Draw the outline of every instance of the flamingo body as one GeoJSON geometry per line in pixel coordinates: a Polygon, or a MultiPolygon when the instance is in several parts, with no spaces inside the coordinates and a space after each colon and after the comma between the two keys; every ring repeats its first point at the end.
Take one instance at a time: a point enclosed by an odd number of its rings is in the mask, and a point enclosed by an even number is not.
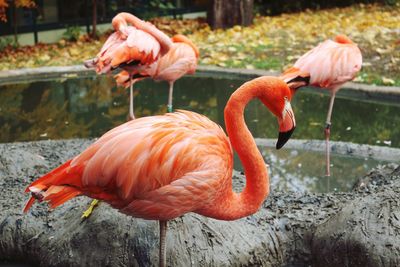
{"type": "Polygon", "coordinates": [[[172,42],[167,36],[151,24],[140,19],[128,13],[119,13],[113,18],[112,25],[116,31],[110,35],[96,57],[85,62],[85,66],[90,68],[95,67],[98,73],[107,73],[113,69],[120,67],[130,69],[134,69],[149,65],[158,59],[162,55],[166,53],[170,49],[172,42]]]}
{"type": "MultiPolygon", "coordinates": [[[[169,51],[155,62],[143,68],[137,70],[134,74],[138,74],[145,77],[149,77],[157,81],[161,81],[174,82],[186,74],[192,74],[196,71],[199,54],[197,47],[188,39],[185,36],[177,35],[170,39],[174,42],[173,43],[169,51]]],[[[115,76],[118,85],[121,85],[127,87],[130,85],[130,75],[128,71],[123,71],[115,76]]],[[[144,78],[138,78],[133,80],[134,83],[144,78]]]]}
{"type": "Polygon", "coordinates": [[[115,128],[108,132],[82,153],[70,161],[62,169],[57,169],[49,176],[35,182],[29,187],[30,191],[43,188],[48,188],[44,196],[44,200],[49,200],[52,207],[62,204],[56,201],[61,197],[54,193],[54,188],[61,189],[66,184],[74,188],[74,194],[68,190],[71,197],[82,194],[105,201],[122,212],[135,217],[160,220],[168,220],[208,205],[219,195],[230,189],[232,170],[232,151],[229,140],[223,130],[216,124],[204,116],[188,111],[182,111],[161,116],[146,117],[130,121],[115,128]]]}
{"type": "Polygon", "coordinates": [[[355,78],[355,77],[360,70],[362,65],[362,55],[360,50],[357,45],[344,35],[337,35],[335,41],[329,40],[324,41],[314,48],[309,51],[298,59],[292,68],[290,68],[283,73],[283,79],[288,82],[300,74],[303,78],[308,73],[309,79],[309,84],[333,91],[337,91],[343,84],[355,78]]]}
{"type": "Polygon", "coordinates": [[[126,38],[124,40],[122,33],[117,31],[111,34],[97,56],[98,61],[96,65],[96,71],[99,73],[106,73],[118,67],[122,64],[128,64],[132,62],[137,64],[148,65],[155,61],[160,56],[160,45],[153,36],[132,26],[125,27],[126,38]]]}

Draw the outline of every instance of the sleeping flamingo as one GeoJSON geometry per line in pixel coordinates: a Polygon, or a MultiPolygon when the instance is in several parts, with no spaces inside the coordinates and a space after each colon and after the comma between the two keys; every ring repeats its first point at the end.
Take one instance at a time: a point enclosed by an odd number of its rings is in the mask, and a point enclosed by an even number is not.
{"type": "Polygon", "coordinates": [[[247,216],[257,211],[269,193],[269,180],[266,166],[253,138],[245,123],[244,116],[244,108],[251,99],[258,98],[277,117],[279,126],[279,135],[276,147],[281,148],[290,137],[295,127],[295,118],[290,104],[291,92],[287,84],[278,78],[264,76],[245,83],[232,94],[225,108],[225,121],[228,138],[221,127],[206,117],[190,111],[180,111],[163,115],[145,117],[127,122],[109,131],[80,154],[32,183],[25,189],[32,194],[24,209],[26,213],[36,200],[49,202],[52,209],[80,194],[103,200],[121,212],[134,217],[160,221],[160,266],[166,266],[165,241],[167,226],[167,221],[189,212],[195,212],[202,215],[222,220],[233,220],[247,216]],[[232,190],[233,147],[236,151],[243,165],[246,176],[246,186],[240,194],[232,190]]]}
{"type": "MultiPolygon", "coordinates": [[[[171,38],[173,45],[169,51],[155,62],[147,67],[136,72],[132,75],[138,77],[133,80],[129,79],[133,76],[127,71],[123,71],[115,76],[118,85],[121,85],[126,87],[131,86],[132,89],[132,84],[147,77],[150,77],[156,81],[160,81],[161,80],[169,82],[168,112],[172,112],[173,88],[174,82],[186,74],[193,74],[196,69],[199,56],[199,50],[186,36],[180,35],[176,35],[171,38]]],[[[133,117],[133,95],[131,90],[130,95],[130,109],[129,107],[130,117],[133,117]]]]}
{"type": "Polygon", "coordinates": [[[357,74],[360,70],[362,65],[362,55],[360,50],[357,45],[344,35],[337,35],[335,41],[327,40],[321,43],[316,47],[309,51],[297,60],[293,67],[285,71],[281,77],[289,86],[294,94],[299,87],[309,85],[317,86],[330,91],[331,95],[329,107],[327,115],[325,130],[326,148],[326,176],[330,176],[330,148],[329,143],[331,123],[331,117],[335,96],[337,92],[343,84],[354,79],[357,74]]]}
{"type": "MultiPolygon", "coordinates": [[[[111,34],[96,57],[85,62],[85,66],[89,68],[95,68],[97,73],[107,73],[117,68],[122,68],[128,72],[131,80],[134,79],[133,75],[139,73],[153,63],[162,55],[166,54],[172,47],[172,42],[170,38],[151,24],[140,19],[128,13],[119,13],[113,18],[112,22],[113,28],[117,31],[111,34]],[[129,23],[133,26],[128,26],[129,23]]],[[[130,118],[134,120],[134,114],[130,111],[130,118]]],[[[131,99],[132,97],[132,86],[131,88],[131,99]]]]}

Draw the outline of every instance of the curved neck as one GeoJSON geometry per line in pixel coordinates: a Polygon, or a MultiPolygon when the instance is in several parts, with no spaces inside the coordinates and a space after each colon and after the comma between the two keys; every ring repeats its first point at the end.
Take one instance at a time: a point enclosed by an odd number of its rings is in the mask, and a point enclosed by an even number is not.
{"type": "Polygon", "coordinates": [[[134,26],[139,29],[144,31],[152,35],[160,43],[161,47],[161,53],[163,54],[167,53],[172,46],[172,42],[169,37],[150,23],[144,21],[129,13],[123,12],[118,14],[113,18],[112,23],[113,26],[116,31],[120,31],[121,27],[125,27],[128,23],[134,26]]]}
{"type": "Polygon", "coordinates": [[[246,185],[244,189],[241,193],[234,193],[231,187],[217,199],[212,207],[204,209],[200,213],[214,218],[226,220],[232,220],[247,216],[254,213],[258,210],[269,193],[269,179],[266,165],[263,158],[258,149],[253,137],[250,132],[245,123],[244,116],[244,111],[245,107],[250,100],[254,98],[260,98],[265,104],[269,101],[268,96],[275,94],[274,89],[275,87],[285,83],[277,78],[271,79],[271,77],[260,77],[244,84],[233,93],[226,106],[225,111],[225,119],[226,129],[232,145],[239,157],[243,165],[246,178],[246,185]]]}

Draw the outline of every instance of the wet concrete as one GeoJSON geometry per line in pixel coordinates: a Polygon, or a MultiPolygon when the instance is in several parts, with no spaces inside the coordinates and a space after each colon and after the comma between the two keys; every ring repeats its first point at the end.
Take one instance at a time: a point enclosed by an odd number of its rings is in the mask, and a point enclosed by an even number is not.
{"type": "MultiPolygon", "coordinates": [[[[376,170],[357,182],[353,193],[313,194],[289,192],[276,192],[271,187],[271,193],[260,211],[253,215],[236,221],[227,222],[211,219],[195,214],[187,214],[170,222],[167,237],[167,261],[169,266],[371,266],[399,266],[399,225],[400,212],[398,201],[400,188],[399,169],[395,164],[376,170]]],[[[158,262],[158,222],[132,218],[119,213],[103,203],[94,212],[90,219],[82,222],[80,218],[82,212],[90,202],[90,198],[78,197],[50,212],[44,203],[36,204],[28,214],[23,214],[22,209],[28,196],[22,192],[31,181],[80,152],[94,140],[63,140],[22,143],[0,144],[0,261],[23,263],[44,266],[156,266],[158,262]]],[[[241,188],[245,182],[239,173],[234,176],[234,188],[241,188]]]]}
{"type": "MultiPolygon", "coordinates": [[[[94,70],[89,70],[82,65],[64,66],[39,67],[37,68],[26,68],[11,70],[0,71],[0,84],[4,84],[48,79],[65,78],[89,75],[95,75],[94,70]]],[[[258,69],[252,70],[236,68],[225,68],[214,66],[198,66],[196,73],[197,76],[216,77],[239,77],[251,79],[261,76],[277,76],[281,73],[274,71],[269,71],[258,69]]],[[[397,98],[400,96],[400,87],[392,86],[381,86],[349,82],[347,82],[342,90],[345,89],[361,92],[365,94],[371,94],[384,95],[397,98]]]]}

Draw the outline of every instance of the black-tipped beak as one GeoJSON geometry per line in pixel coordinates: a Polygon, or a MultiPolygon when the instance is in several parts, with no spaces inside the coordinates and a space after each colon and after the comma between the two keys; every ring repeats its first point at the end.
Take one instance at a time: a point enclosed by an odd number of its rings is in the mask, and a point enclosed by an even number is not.
{"type": "Polygon", "coordinates": [[[276,149],[279,149],[283,147],[290,138],[296,127],[294,127],[290,130],[285,132],[279,132],[278,140],[276,145],[276,149]]]}

